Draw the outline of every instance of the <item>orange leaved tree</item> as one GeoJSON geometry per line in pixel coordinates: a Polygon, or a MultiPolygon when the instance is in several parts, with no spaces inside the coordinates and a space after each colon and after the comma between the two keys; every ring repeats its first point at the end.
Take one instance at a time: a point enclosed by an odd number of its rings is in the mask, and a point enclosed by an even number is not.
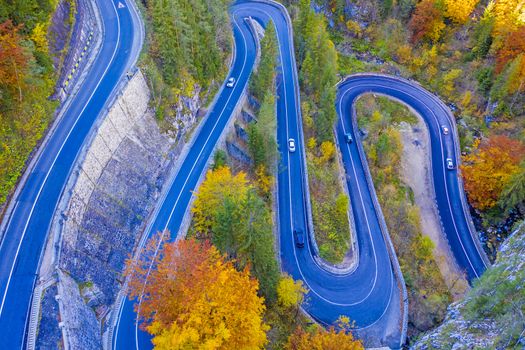
{"type": "Polygon", "coordinates": [[[337,330],[333,327],[327,330],[317,326],[310,333],[299,326],[289,338],[285,348],[287,350],[365,350],[362,344],[359,340],[354,340],[352,333],[348,332],[349,324],[349,319],[342,316],[338,323],[338,327],[341,330],[337,330]]]}
{"type": "Polygon", "coordinates": [[[21,38],[18,33],[21,27],[22,26],[15,26],[10,20],[0,23],[0,96],[3,90],[11,93],[17,92],[19,102],[22,101],[22,95],[25,72],[28,60],[28,57],[21,45],[21,38]]]}
{"type": "Polygon", "coordinates": [[[425,39],[435,42],[439,40],[442,31],[445,27],[442,10],[437,6],[435,0],[423,0],[417,5],[409,23],[409,28],[412,34],[411,37],[411,42],[414,44],[418,43],[420,40],[425,39]]]}
{"type": "Polygon", "coordinates": [[[156,349],[261,349],[267,343],[266,332],[269,328],[262,320],[262,315],[265,309],[263,298],[257,296],[258,284],[257,280],[251,278],[248,269],[238,272],[231,261],[226,261],[216,248],[209,243],[201,243],[193,239],[176,241],[172,243],[163,242],[158,234],[154,239],[150,240],[141,259],[135,262],[129,261],[125,272],[129,279],[130,297],[142,301],[136,305],[136,310],[143,321],[143,328],[153,335],[153,343],[156,349]]]}
{"type": "Polygon", "coordinates": [[[486,210],[494,207],[497,203],[501,193],[513,175],[519,171],[519,164],[521,160],[525,158],[525,147],[521,142],[509,138],[505,136],[493,136],[486,142],[481,143],[473,153],[463,157],[462,174],[466,191],[470,202],[476,209],[482,210],[486,210]]]}

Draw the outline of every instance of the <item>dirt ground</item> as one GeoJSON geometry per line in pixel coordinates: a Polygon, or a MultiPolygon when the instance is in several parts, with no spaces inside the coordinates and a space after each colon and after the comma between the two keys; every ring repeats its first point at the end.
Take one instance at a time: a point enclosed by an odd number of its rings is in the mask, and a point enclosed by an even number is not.
{"type": "Polygon", "coordinates": [[[454,299],[458,300],[462,298],[468,290],[469,286],[462,271],[461,271],[456,263],[449,245],[441,226],[439,217],[434,199],[435,197],[430,175],[429,135],[424,123],[418,118],[418,125],[412,126],[407,123],[401,123],[400,129],[403,144],[402,169],[401,174],[404,182],[411,187],[414,194],[415,203],[419,207],[420,211],[421,227],[424,234],[430,237],[435,244],[435,249],[434,253],[437,263],[447,285],[454,299]]]}

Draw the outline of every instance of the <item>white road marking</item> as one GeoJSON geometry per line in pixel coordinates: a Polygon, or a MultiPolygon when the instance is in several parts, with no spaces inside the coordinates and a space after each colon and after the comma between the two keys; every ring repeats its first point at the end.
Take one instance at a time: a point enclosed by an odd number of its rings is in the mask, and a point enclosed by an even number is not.
{"type": "MultiPolygon", "coordinates": [[[[451,205],[451,201],[447,186],[445,186],[445,190],[447,201],[451,215],[454,228],[462,249],[465,254],[465,256],[475,275],[479,278],[479,275],[473,265],[464,246],[457,227],[456,221],[454,217],[453,212],[451,205]]],[[[385,88],[400,92],[409,96],[418,101],[418,98],[406,91],[388,86],[380,84],[371,84],[372,88],[377,87],[385,88]]],[[[430,107],[423,103],[423,106],[431,113],[434,120],[438,126],[438,132],[440,125],[439,119],[430,107]]],[[[444,152],[443,139],[443,135],[439,133],[441,155],[443,160],[445,157],[444,152]]],[[[448,183],[446,177],[446,172],[444,168],[444,164],[442,162],[441,166],[443,167],[443,178],[445,183],[448,183]]],[[[423,93],[428,96],[432,99],[436,98],[423,90],[416,90],[423,93]]],[[[410,88],[414,88],[414,86],[404,83],[410,88]]],[[[406,102],[401,101],[401,103],[409,106],[406,102]]],[[[482,258],[481,260],[486,268],[486,265],[482,258]]],[[[348,91],[344,92],[347,93],[348,91]]]]}
{"type": "Polygon", "coordinates": [[[61,153],[62,149],[69,138],[78,121],[97,90],[102,80],[105,76],[115,56],[120,39],[120,20],[113,2],[111,2],[117,16],[118,30],[117,43],[113,52],[110,62],[104,71],[96,86],[84,106],[67,135],[51,165],[38,192],[29,214],[28,218],[20,239],[10,272],[0,307],[0,318],[3,310],[4,305],[14,269],[17,261],[19,252],[36,204],[46,183],[50,173],[52,171],[57,159],[61,153]]]}
{"type": "MultiPolygon", "coordinates": [[[[156,256],[160,248],[160,244],[173,215],[176,207],[180,199],[181,195],[185,192],[184,190],[188,182],[197,163],[208,143],[215,130],[217,125],[223,114],[235,90],[239,84],[236,84],[232,90],[230,90],[230,95],[224,105],[222,110],[217,118],[213,128],[208,136],[191,169],[174,204],[171,212],[169,216],[166,224],[161,234],[161,238],[159,244],[156,248],[155,252],[154,257],[156,256]]],[[[140,313],[140,308],[142,297],[142,295],[139,299],[139,304],[135,321],[135,345],[137,350],[139,349],[138,334],[138,321],[140,313]]],[[[240,72],[239,77],[243,75],[245,69],[247,58],[247,51],[245,50],[243,65],[240,72]]],[[[245,37],[237,22],[234,18],[234,24],[238,27],[241,34],[245,43],[245,47],[247,46],[245,37]]],[[[153,264],[153,260],[148,269],[146,277],[146,282],[151,271],[153,264]]],[[[118,326],[120,323],[120,316],[117,325],[117,330],[115,338],[118,338],[118,326]]],[[[146,285],[144,283],[143,292],[146,285]]],[[[115,342],[116,345],[116,339],[115,342]]]]}

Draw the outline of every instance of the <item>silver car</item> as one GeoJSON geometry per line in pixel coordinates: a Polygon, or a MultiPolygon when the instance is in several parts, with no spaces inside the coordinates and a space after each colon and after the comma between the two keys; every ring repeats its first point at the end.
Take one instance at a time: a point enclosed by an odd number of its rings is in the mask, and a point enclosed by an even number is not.
{"type": "Polygon", "coordinates": [[[295,152],[296,148],[295,141],[293,138],[290,138],[288,141],[288,145],[290,153],[291,152],[295,152]]]}
{"type": "Polygon", "coordinates": [[[235,82],[236,81],[234,77],[230,77],[227,82],[226,87],[231,88],[234,86],[235,82]]]}
{"type": "Polygon", "coordinates": [[[447,169],[450,170],[454,169],[454,164],[452,158],[446,158],[446,161],[447,169]]]}

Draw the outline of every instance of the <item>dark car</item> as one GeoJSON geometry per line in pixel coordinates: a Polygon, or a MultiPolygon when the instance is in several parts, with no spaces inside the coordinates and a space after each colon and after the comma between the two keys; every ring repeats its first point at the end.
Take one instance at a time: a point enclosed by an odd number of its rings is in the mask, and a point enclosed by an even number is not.
{"type": "Polygon", "coordinates": [[[305,240],[304,233],[302,229],[294,229],[293,233],[296,246],[299,248],[303,248],[305,245],[305,240]]]}
{"type": "Polygon", "coordinates": [[[346,133],[345,136],[345,142],[349,144],[353,142],[353,139],[350,133],[346,133]]]}

